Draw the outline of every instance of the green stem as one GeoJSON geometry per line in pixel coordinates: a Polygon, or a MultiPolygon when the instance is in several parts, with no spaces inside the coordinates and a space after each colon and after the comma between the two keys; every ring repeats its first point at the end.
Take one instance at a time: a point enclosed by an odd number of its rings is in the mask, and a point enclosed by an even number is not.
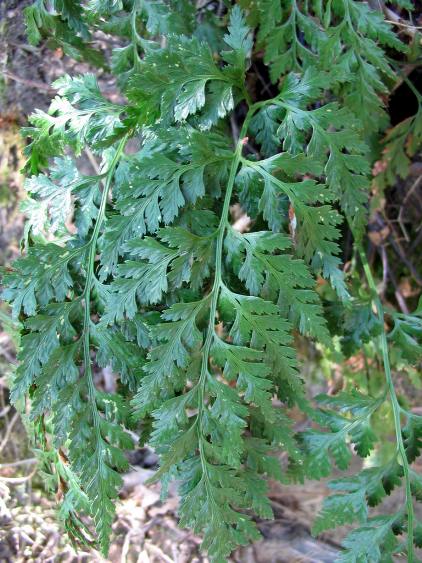
{"type": "Polygon", "coordinates": [[[422,97],[421,93],[417,90],[409,78],[399,69],[398,71],[400,75],[401,75],[403,80],[407,85],[410,89],[417,99],[418,102],[421,106],[422,102],[422,97]]]}
{"type": "Polygon", "coordinates": [[[368,284],[373,294],[373,300],[382,329],[380,338],[382,355],[387,385],[393,412],[397,447],[398,452],[401,460],[405,482],[407,521],[408,547],[408,563],[414,563],[414,557],[413,534],[414,520],[414,512],[411,489],[410,476],[410,469],[403,440],[402,433],[400,415],[401,408],[398,401],[393,382],[388,351],[387,335],[384,326],[384,308],[378,295],[375,282],[365,254],[362,248],[358,244],[358,250],[368,284]]]}
{"type": "Polygon", "coordinates": [[[133,5],[131,16],[131,38],[133,50],[134,58],[134,64],[135,68],[139,69],[141,63],[141,59],[138,52],[139,35],[136,28],[136,23],[138,12],[140,13],[142,9],[142,1],[139,2],[139,4],[135,1],[133,5]]]}
{"type": "Polygon", "coordinates": [[[91,320],[90,316],[91,292],[94,274],[94,265],[98,238],[102,224],[104,220],[106,206],[111,185],[115,170],[125,146],[128,136],[129,135],[125,135],[120,142],[109,168],[107,172],[98,213],[92,235],[88,244],[89,248],[85,287],[82,295],[85,307],[84,314],[83,337],[84,363],[84,373],[87,380],[89,400],[90,400],[94,419],[94,422],[97,438],[100,438],[100,416],[96,406],[95,389],[92,373],[90,355],[90,326],[91,320]]]}
{"type": "Polygon", "coordinates": [[[417,99],[418,103],[422,105],[422,94],[417,89],[408,77],[401,69],[397,61],[389,57],[387,57],[388,62],[393,66],[396,71],[401,77],[404,82],[405,82],[417,99]]]}
{"type": "Polygon", "coordinates": [[[293,56],[294,64],[294,70],[301,71],[301,68],[298,60],[297,53],[297,30],[296,15],[297,9],[296,0],[293,0],[292,5],[292,10],[289,18],[289,22],[291,23],[292,30],[292,34],[294,37],[292,40],[291,47],[293,56]]]}
{"type": "Polygon", "coordinates": [[[241,155],[244,144],[244,139],[251,119],[257,108],[253,105],[249,110],[244,121],[236,147],[230,170],[228,182],[219,224],[216,234],[217,240],[216,244],[215,265],[215,271],[210,308],[207,333],[204,345],[202,351],[202,360],[200,377],[198,383],[199,388],[198,409],[197,422],[198,420],[198,434],[199,448],[203,473],[208,487],[209,480],[206,465],[206,458],[202,442],[203,438],[202,420],[205,402],[205,392],[210,352],[211,347],[215,332],[215,321],[219,296],[222,285],[222,266],[224,237],[229,224],[228,219],[229,208],[238,167],[241,162],[241,155]]]}

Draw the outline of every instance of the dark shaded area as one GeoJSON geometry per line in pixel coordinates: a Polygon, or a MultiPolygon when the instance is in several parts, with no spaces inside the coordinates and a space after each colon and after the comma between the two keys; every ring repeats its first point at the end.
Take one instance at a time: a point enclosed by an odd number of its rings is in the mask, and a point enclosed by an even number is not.
{"type": "MultiPolygon", "coordinates": [[[[392,93],[389,99],[388,109],[392,126],[396,125],[405,119],[412,116],[417,112],[418,106],[418,102],[414,94],[409,86],[406,82],[402,82],[392,93]]],[[[422,94],[422,68],[417,68],[408,75],[408,78],[417,90],[422,94]]]]}

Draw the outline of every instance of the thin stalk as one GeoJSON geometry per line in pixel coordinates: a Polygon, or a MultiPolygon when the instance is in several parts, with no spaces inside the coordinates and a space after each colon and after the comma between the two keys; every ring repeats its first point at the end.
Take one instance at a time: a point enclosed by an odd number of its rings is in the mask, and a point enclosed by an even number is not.
{"type": "Polygon", "coordinates": [[[142,1],[139,2],[139,5],[135,0],[133,7],[131,15],[131,38],[133,50],[134,60],[134,64],[135,68],[139,69],[141,63],[141,59],[139,55],[138,48],[139,39],[140,39],[138,32],[137,33],[136,23],[138,12],[140,13],[142,9],[142,1]]]}
{"type": "Polygon", "coordinates": [[[415,562],[414,555],[413,535],[414,519],[414,512],[411,489],[410,476],[410,469],[406,453],[402,435],[400,413],[401,409],[396,394],[392,377],[388,349],[387,337],[384,325],[384,310],[380,299],[378,295],[376,285],[369,265],[365,254],[359,245],[358,250],[368,284],[373,294],[373,299],[382,328],[380,339],[384,370],[393,413],[397,446],[397,450],[401,460],[405,483],[407,522],[408,546],[408,562],[411,563],[415,562]]]}
{"type": "Polygon", "coordinates": [[[200,377],[198,383],[199,388],[198,409],[197,422],[198,420],[198,439],[201,462],[203,473],[208,491],[209,482],[208,473],[206,465],[206,458],[203,446],[203,437],[202,422],[204,407],[206,382],[208,369],[210,351],[215,332],[215,321],[219,296],[222,285],[222,265],[224,236],[229,225],[228,218],[229,208],[236,176],[237,171],[242,158],[241,155],[245,140],[246,133],[251,119],[257,108],[255,106],[251,106],[245,118],[236,147],[230,170],[229,177],[219,224],[216,234],[217,239],[216,246],[214,283],[211,292],[212,293],[207,333],[202,353],[202,360],[200,377]]]}
{"type": "Polygon", "coordinates": [[[408,77],[402,70],[398,64],[395,60],[389,57],[387,57],[388,62],[390,63],[401,77],[403,81],[404,81],[415,96],[416,97],[419,104],[422,104],[422,96],[421,92],[419,92],[412,82],[408,77]]]}
{"type": "MultiPolygon", "coordinates": [[[[88,244],[89,248],[85,287],[82,295],[85,307],[84,314],[83,339],[84,361],[84,374],[87,379],[89,400],[91,404],[97,438],[101,438],[100,431],[100,416],[96,406],[95,389],[92,373],[90,355],[90,325],[91,321],[90,314],[91,292],[94,274],[94,267],[97,243],[101,227],[104,220],[106,206],[115,170],[125,146],[128,136],[129,135],[125,135],[120,142],[113,159],[107,172],[98,213],[92,235],[88,244]]],[[[97,448],[99,441],[101,440],[97,440],[97,448]]]]}

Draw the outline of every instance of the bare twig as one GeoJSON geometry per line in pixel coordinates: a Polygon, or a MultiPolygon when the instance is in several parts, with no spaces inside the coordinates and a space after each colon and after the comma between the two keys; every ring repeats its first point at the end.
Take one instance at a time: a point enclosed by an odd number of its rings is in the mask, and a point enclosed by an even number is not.
{"type": "Polygon", "coordinates": [[[95,173],[95,174],[99,175],[100,173],[100,167],[94,155],[88,146],[86,146],[84,150],[85,153],[95,173]]]}
{"type": "Polygon", "coordinates": [[[130,541],[132,533],[133,530],[129,529],[129,530],[125,536],[125,537],[122,548],[121,559],[121,563],[126,563],[126,561],[130,546],[130,541]]]}
{"type": "Polygon", "coordinates": [[[272,91],[270,90],[269,85],[265,80],[261,73],[259,71],[258,67],[254,62],[252,66],[252,67],[258,78],[263,87],[263,90],[272,97],[273,97],[272,91]]]}
{"type": "Polygon", "coordinates": [[[402,28],[404,33],[413,39],[415,36],[419,27],[414,26],[407,21],[403,21],[401,17],[388,7],[384,6],[383,11],[387,19],[386,20],[387,22],[402,28]]]}
{"type": "Polygon", "coordinates": [[[410,241],[408,234],[403,222],[403,215],[405,207],[410,197],[422,181],[422,174],[416,180],[406,194],[405,198],[400,206],[398,217],[398,222],[405,238],[407,242],[411,242],[410,241]]]}
{"type": "Polygon", "coordinates": [[[6,406],[0,410],[0,418],[5,417],[11,409],[11,407],[12,406],[8,405],[6,406]]]}
{"type": "Polygon", "coordinates": [[[25,483],[31,480],[35,474],[37,470],[36,466],[31,473],[23,477],[19,477],[15,478],[11,477],[6,477],[0,476],[0,481],[14,485],[17,485],[25,483]]]}
{"type": "Polygon", "coordinates": [[[392,20],[388,20],[387,18],[386,22],[389,23],[393,24],[397,26],[408,28],[412,30],[422,30],[422,26],[414,26],[410,24],[392,20]]]}
{"type": "Polygon", "coordinates": [[[382,245],[378,248],[380,248],[381,259],[382,261],[383,271],[382,286],[380,292],[381,296],[384,297],[386,291],[387,285],[388,275],[388,258],[386,250],[384,245],[382,245]]]}
{"type": "Polygon", "coordinates": [[[3,71],[3,75],[8,78],[16,82],[22,83],[31,88],[41,90],[53,95],[57,92],[57,90],[48,85],[41,82],[27,79],[20,77],[12,72],[8,71],[3,71]]]}
{"type": "Polygon", "coordinates": [[[422,241],[422,229],[420,226],[418,234],[412,243],[409,249],[409,253],[412,253],[419,245],[422,241]]]}
{"type": "Polygon", "coordinates": [[[390,230],[390,234],[388,237],[389,242],[394,251],[409,270],[413,277],[416,283],[420,286],[422,286],[422,279],[414,265],[411,261],[407,256],[397,238],[395,235],[395,230],[390,220],[385,215],[383,216],[378,215],[376,219],[376,223],[383,227],[386,222],[390,230]]]}
{"type": "Polygon", "coordinates": [[[232,136],[234,144],[235,143],[237,143],[239,136],[239,129],[238,125],[234,116],[231,116],[230,121],[232,132],[232,136]]]}
{"type": "Polygon", "coordinates": [[[17,43],[8,39],[8,45],[17,49],[23,50],[28,52],[32,54],[35,53],[39,53],[40,49],[34,46],[28,44],[22,43],[17,43]]]}
{"type": "Polygon", "coordinates": [[[413,39],[418,29],[422,28],[412,25],[409,21],[405,20],[399,15],[395,13],[392,9],[386,6],[383,0],[368,0],[368,4],[374,9],[384,13],[385,21],[393,25],[403,28],[405,33],[413,39]]]}
{"type": "Polygon", "coordinates": [[[17,467],[19,466],[33,464],[38,462],[37,458],[27,458],[29,459],[20,460],[13,462],[0,464],[0,470],[7,468],[17,467]]]}
{"type": "Polygon", "coordinates": [[[174,560],[172,559],[163,552],[158,546],[153,544],[149,542],[145,542],[145,548],[151,553],[161,558],[164,562],[169,563],[174,563],[174,560]]]}
{"type": "Polygon", "coordinates": [[[20,413],[16,412],[10,421],[6,428],[5,434],[0,444],[0,452],[2,452],[6,445],[9,440],[13,427],[19,418],[19,414],[20,413]]]}
{"type": "Polygon", "coordinates": [[[388,278],[390,279],[394,287],[394,292],[396,300],[400,308],[403,313],[408,314],[409,310],[405,299],[400,290],[395,276],[393,272],[388,265],[388,258],[386,250],[385,245],[377,246],[377,248],[380,254],[383,266],[383,274],[382,287],[380,293],[383,296],[385,293],[387,286],[388,278]]]}

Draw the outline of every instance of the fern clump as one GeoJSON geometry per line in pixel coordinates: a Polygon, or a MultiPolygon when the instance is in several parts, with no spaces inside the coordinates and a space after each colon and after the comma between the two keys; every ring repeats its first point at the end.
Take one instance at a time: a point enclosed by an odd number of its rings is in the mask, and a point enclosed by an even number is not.
{"type": "MultiPolygon", "coordinates": [[[[46,470],[59,477],[64,498],[61,514],[74,542],[92,542],[91,529],[82,524],[82,516],[91,516],[101,550],[106,554],[122,473],[128,466],[124,451],[133,447],[133,427],[160,455],[160,467],[153,479],[162,481],[164,492],[170,480],[179,482],[180,522],[203,536],[203,549],[213,561],[224,561],[236,547],[260,538],[255,518],[272,518],[266,479],[297,480],[330,476],[333,466],[346,470],[354,452],[372,463],[357,474],[335,480],[314,527],[315,534],[345,523],[358,523],[345,540],[340,561],[385,561],[401,552],[414,562],[414,546],[420,543],[420,525],[412,504],[421,497],[422,480],[412,467],[422,445],[422,420],[398,394],[391,370],[391,357],[402,366],[415,366],[421,360],[422,306],[409,315],[384,310],[362,247],[367,222],[372,165],[389,122],[384,99],[397,78],[396,67],[417,48],[398,36],[382,14],[360,1],[306,2],[267,0],[233,2],[222,14],[190,2],[144,1],[37,2],[25,9],[29,40],[35,44],[47,35],[68,54],[101,65],[107,64],[91,41],[97,29],[123,38],[124,46],[114,49],[110,63],[126,103],[114,104],[103,96],[93,74],[61,77],[53,86],[58,91],[47,113],[36,110],[26,128],[27,224],[24,255],[4,274],[5,297],[22,323],[22,346],[11,396],[16,404],[27,396],[46,470]],[[309,398],[296,353],[297,334],[313,340],[327,359],[343,361],[360,349],[379,356],[384,366],[383,382],[375,389],[347,383],[341,393],[309,398]],[[342,266],[342,241],[346,227],[352,232],[369,289],[358,292],[352,275],[346,278],[342,266]],[[405,503],[393,514],[371,516],[370,509],[399,485],[405,489],[405,503]],[[96,386],[94,368],[107,366],[118,375],[117,393],[105,393],[96,386]],[[265,96],[258,96],[252,65],[261,53],[272,83],[265,96]],[[396,443],[385,452],[376,417],[387,411],[394,427],[396,443]],[[86,147],[101,160],[99,171],[88,177],[78,170],[78,157],[86,147]],[[313,425],[296,433],[290,410],[295,405],[313,425]],[[249,216],[247,228],[239,228],[233,219],[233,203],[249,216]],[[275,454],[283,449],[289,462],[282,468],[275,454]],[[128,140],[136,139],[136,150],[127,151],[128,140]]],[[[420,111],[386,135],[387,167],[378,179],[385,187],[404,171],[420,140],[420,111]]]]}

